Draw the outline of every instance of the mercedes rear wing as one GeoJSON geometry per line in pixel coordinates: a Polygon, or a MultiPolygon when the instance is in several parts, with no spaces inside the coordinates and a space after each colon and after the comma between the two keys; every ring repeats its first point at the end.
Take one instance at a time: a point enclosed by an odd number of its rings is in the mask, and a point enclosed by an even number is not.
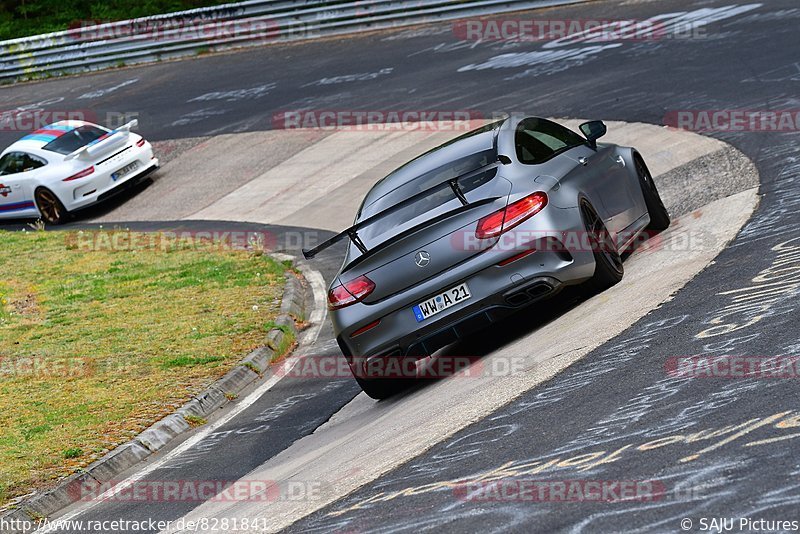
{"type": "Polygon", "coordinates": [[[429,226],[452,216],[478,206],[493,202],[501,197],[491,197],[469,202],[460,186],[459,181],[475,177],[500,166],[503,162],[497,161],[469,172],[447,180],[420,192],[392,206],[381,212],[367,218],[348,228],[312,249],[302,249],[303,254],[306,259],[311,259],[321,252],[344,239],[349,238],[353,245],[358,248],[362,255],[354,261],[360,261],[377,252],[387,245],[391,240],[382,243],[370,249],[365,245],[358,235],[358,231],[371,224],[443,189],[450,188],[457,199],[461,202],[461,206],[432,218],[402,232],[392,239],[400,239],[415,232],[424,227],[429,226]]]}

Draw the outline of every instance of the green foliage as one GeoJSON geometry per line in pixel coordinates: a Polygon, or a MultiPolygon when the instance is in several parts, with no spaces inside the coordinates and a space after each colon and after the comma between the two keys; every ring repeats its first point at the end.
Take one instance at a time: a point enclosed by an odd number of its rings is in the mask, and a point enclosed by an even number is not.
{"type": "Polygon", "coordinates": [[[185,415],[184,418],[189,424],[192,427],[196,427],[201,426],[207,424],[207,420],[201,417],[192,415],[185,415]]]}
{"type": "Polygon", "coordinates": [[[6,0],[0,2],[0,40],[5,40],[39,34],[65,30],[71,27],[78,27],[91,21],[104,22],[114,21],[223,4],[220,0],[141,0],[136,3],[125,0],[6,0]]]}
{"type": "Polygon", "coordinates": [[[81,457],[83,454],[83,450],[80,448],[70,448],[63,451],[63,457],[66,459],[75,459],[81,457]]]}

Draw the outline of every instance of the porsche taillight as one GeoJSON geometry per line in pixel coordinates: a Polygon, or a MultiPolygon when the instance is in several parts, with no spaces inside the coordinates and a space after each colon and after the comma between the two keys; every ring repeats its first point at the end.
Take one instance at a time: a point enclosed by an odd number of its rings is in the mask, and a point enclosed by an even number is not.
{"type": "Polygon", "coordinates": [[[93,173],[95,169],[94,170],[94,166],[91,166],[67,178],[63,179],[63,181],[70,181],[85,177],[93,173]]]}
{"type": "Polygon", "coordinates": [[[367,277],[362,275],[348,282],[334,286],[329,290],[328,297],[328,305],[329,309],[339,309],[351,305],[364,299],[375,289],[375,284],[367,277]]]}
{"type": "Polygon", "coordinates": [[[484,239],[496,237],[518,225],[541,211],[548,204],[548,198],[545,192],[536,192],[512,203],[507,205],[504,209],[499,210],[479,220],[475,232],[477,238],[484,239]]]}
{"type": "Polygon", "coordinates": [[[141,139],[136,142],[136,146],[140,148],[143,147],[146,142],[147,141],[143,138],[139,138],[141,139]]]}

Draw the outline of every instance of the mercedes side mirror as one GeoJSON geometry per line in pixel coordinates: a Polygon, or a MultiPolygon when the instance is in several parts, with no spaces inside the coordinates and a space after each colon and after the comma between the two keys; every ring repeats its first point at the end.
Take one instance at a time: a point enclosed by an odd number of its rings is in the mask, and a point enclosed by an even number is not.
{"type": "Polygon", "coordinates": [[[598,120],[594,121],[589,121],[581,124],[579,128],[581,132],[586,138],[590,147],[596,150],[597,146],[597,139],[603,136],[607,133],[607,128],[603,121],[598,120]]]}

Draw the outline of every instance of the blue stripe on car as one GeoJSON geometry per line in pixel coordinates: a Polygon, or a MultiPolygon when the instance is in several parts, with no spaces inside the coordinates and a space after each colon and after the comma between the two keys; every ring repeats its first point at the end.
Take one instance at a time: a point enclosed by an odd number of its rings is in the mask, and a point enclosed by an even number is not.
{"type": "Polygon", "coordinates": [[[30,134],[25,136],[20,140],[25,141],[40,141],[46,143],[48,143],[53,140],[57,138],[57,136],[51,135],[34,134],[30,134]]]}
{"type": "Polygon", "coordinates": [[[34,208],[35,206],[34,201],[24,201],[20,202],[5,204],[0,204],[0,212],[12,211],[16,211],[34,208]]]}
{"type": "Polygon", "coordinates": [[[25,136],[20,140],[25,141],[39,141],[46,144],[54,140],[64,134],[76,129],[79,125],[69,124],[50,124],[31,133],[25,136]],[[55,131],[53,130],[63,132],[57,136],[51,133],[41,133],[48,131],[55,131]]]}

